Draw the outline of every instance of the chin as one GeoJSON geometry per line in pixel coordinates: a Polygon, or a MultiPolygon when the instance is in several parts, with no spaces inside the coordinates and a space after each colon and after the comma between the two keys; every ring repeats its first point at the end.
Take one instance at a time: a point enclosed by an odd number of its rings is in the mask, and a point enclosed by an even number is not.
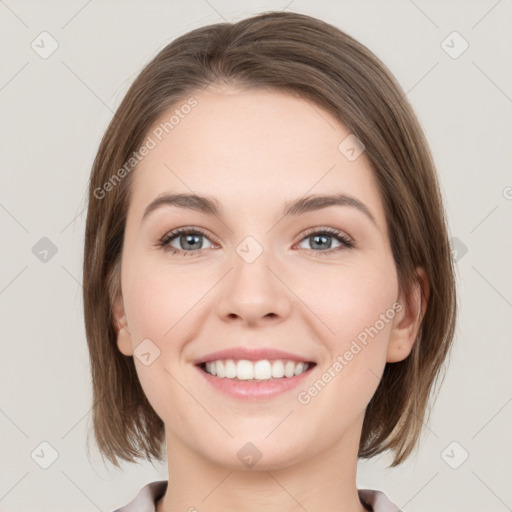
{"type": "Polygon", "coordinates": [[[308,456],[304,450],[311,451],[311,442],[301,450],[297,443],[282,444],[285,439],[291,440],[286,435],[276,436],[273,440],[267,439],[260,434],[253,436],[249,434],[230,440],[224,445],[214,441],[208,447],[215,447],[215,451],[203,452],[203,456],[215,464],[236,471],[266,471],[283,469],[299,462],[308,456]]]}

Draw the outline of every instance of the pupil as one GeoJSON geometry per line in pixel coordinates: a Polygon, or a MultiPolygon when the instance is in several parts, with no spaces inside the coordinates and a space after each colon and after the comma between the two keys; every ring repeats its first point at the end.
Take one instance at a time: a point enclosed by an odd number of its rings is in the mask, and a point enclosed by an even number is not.
{"type": "Polygon", "coordinates": [[[311,237],[313,240],[314,241],[312,245],[314,246],[317,245],[318,241],[321,240],[324,242],[323,245],[320,245],[323,242],[320,242],[319,247],[321,248],[326,246],[329,248],[331,244],[330,243],[326,244],[325,245],[326,239],[327,239],[331,238],[325,235],[313,235],[315,236],[311,237]]]}
{"type": "MultiPolygon", "coordinates": [[[[196,245],[201,245],[200,240],[201,235],[191,235],[190,234],[182,236],[182,240],[185,239],[185,245],[189,244],[193,246],[196,245]]],[[[196,249],[201,247],[187,247],[189,248],[196,249]]]]}

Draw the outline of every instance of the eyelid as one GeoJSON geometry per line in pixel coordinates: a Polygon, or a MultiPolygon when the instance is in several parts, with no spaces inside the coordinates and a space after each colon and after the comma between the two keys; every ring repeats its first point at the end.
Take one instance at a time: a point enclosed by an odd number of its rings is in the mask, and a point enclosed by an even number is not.
{"type": "Polygon", "coordinates": [[[304,249],[310,254],[314,255],[314,257],[327,257],[340,254],[340,252],[356,248],[356,243],[352,237],[341,230],[335,228],[324,226],[316,226],[309,229],[302,233],[300,239],[294,246],[301,243],[313,234],[326,235],[337,240],[340,245],[341,246],[319,251],[311,249],[304,249]]]}
{"type": "MultiPolygon", "coordinates": [[[[295,246],[306,239],[313,234],[324,234],[338,240],[340,247],[330,248],[328,250],[316,251],[312,249],[306,249],[309,253],[314,253],[318,255],[331,255],[338,252],[343,249],[350,249],[355,247],[355,243],[354,239],[343,231],[338,229],[326,226],[314,226],[301,233],[301,238],[293,245],[295,246]]],[[[157,246],[163,250],[184,256],[193,256],[198,254],[207,249],[201,249],[189,251],[174,248],[169,245],[170,241],[175,239],[184,233],[195,233],[203,236],[213,243],[220,245],[215,236],[211,235],[207,230],[196,226],[184,226],[170,230],[159,241],[157,246]]]]}
{"type": "Polygon", "coordinates": [[[306,237],[314,233],[325,233],[334,236],[342,237],[351,243],[355,243],[354,239],[347,233],[345,231],[327,226],[314,226],[316,227],[309,228],[301,234],[302,238],[298,241],[302,241],[306,237]]]}
{"type": "MultiPolygon", "coordinates": [[[[169,231],[159,239],[158,244],[160,247],[167,243],[172,239],[174,239],[180,235],[184,233],[194,233],[202,235],[213,243],[218,244],[219,243],[215,236],[211,234],[206,230],[202,228],[195,226],[182,226],[169,231]]],[[[190,253],[195,252],[199,252],[197,251],[185,251],[190,253]]],[[[180,251],[177,248],[176,251],[180,251]]]]}

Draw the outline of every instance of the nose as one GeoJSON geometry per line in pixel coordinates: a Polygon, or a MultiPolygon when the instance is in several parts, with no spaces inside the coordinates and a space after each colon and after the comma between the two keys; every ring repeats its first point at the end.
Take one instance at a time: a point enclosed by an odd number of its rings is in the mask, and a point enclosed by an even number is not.
{"type": "Polygon", "coordinates": [[[279,323],[285,320],[290,313],[292,305],[292,293],[283,282],[278,269],[269,266],[265,251],[256,261],[249,263],[237,255],[233,259],[234,267],[225,278],[220,289],[220,294],[217,307],[218,314],[224,321],[235,322],[252,326],[268,324],[270,322],[279,323]]]}

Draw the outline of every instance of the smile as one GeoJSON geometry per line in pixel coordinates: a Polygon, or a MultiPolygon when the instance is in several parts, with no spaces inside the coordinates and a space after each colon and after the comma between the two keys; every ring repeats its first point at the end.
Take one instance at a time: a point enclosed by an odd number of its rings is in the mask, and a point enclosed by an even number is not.
{"type": "Polygon", "coordinates": [[[241,359],[237,360],[232,359],[222,360],[218,359],[200,363],[195,365],[202,377],[211,388],[231,397],[238,399],[259,401],[269,399],[293,389],[303,382],[312,372],[316,366],[315,362],[295,361],[283,359],[271,360],[265,359],[254,361],[241,359]]]}
{"type": "Polygon", "coordinates": [[[203,363],[202,367],[204,371],[219,378],[233,379],[256,382],[261,381],[267,381],[284,378],[289,378],[304,373],[309,368],[310,364],[306,362],[300,362],[282,359],[278,359],[273,361],[266,359],[256,361],[252,361],[243,359],[239,360],[228,359],[222,360],[210,361],[203,363]]]}

